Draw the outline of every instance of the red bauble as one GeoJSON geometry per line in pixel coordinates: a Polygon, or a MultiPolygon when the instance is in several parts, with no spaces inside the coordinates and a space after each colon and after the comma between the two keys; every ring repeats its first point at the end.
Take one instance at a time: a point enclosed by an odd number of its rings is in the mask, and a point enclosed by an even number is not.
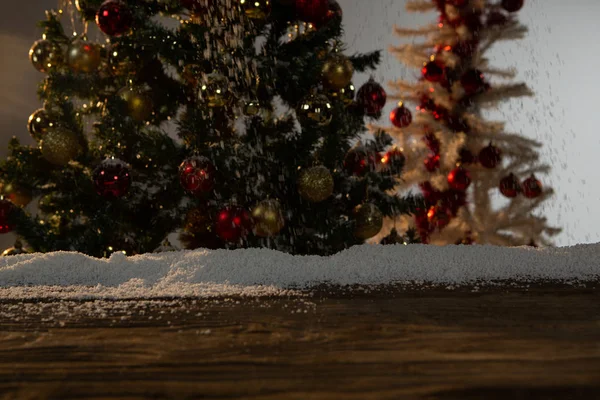
{"type": "Polygon", "coordinates": [[[216,234],[223,240],[229,242],[236,242],[245,237],[252,228],[250,214],[244,209],[240,207],[233,206],[231,207],[226,207],[219,212],[215,224],[216,234]]]}
{"type": "Polygon", "coordinates": [[[541,182],[533,175],[527,179],[523,182],[522,187],[523,195],[527,198],[531,199],[539,197],[543,191],[541,182]]]}
{"type": "Polygon", "coordinates": [[[301,21],[316,24],[320,24],[326,21],[330,7],[329,0],[295,0],[295,7],[298,17],[301,21]]]}
{"type": "Polygon", "coordinates": [[[179,168],[179,176],[182,187],[187,191],[195,195],[211,192],[213,190],[215,181],[215,167],[208,158],[200,156],[194,156],[183,161],[179,168]]]}
{"type": "Polygon", "coordinates": [[[344,161],[344,167],[351,175],[362,176],[368,172],[373,172],[382,158],[379,154],[367,151],[364,147],[360,146],[351,149],[346,155],[344,161]]]}
{"type": "Polygon", "coordinates": [[[440,155],[438,154],[430,154],[424,161],[424,165],[427,171],[432,173],[439,169],[440,165],[440,155]]]}
{"type": "Polygon", "coordinates": [[[382,164],[387,168],[385,169],[393,174],[400,174],[406,162],[406,158],[402,151],[396,148],[394,148],[386,153],[381,160],[382,164]]]}
{"type": "Polygon", "coordinates": [[[496,168],[501,162],[502,158],[502,154],[500,149],[494,146],[490,143],[491,144],[481,150],[479,154],[479,160],[480,164],[486,168],[491,169],[496,168]]]}
{"type": "Polygon", "coordinates": [[[501,179],[499,186],[499,190],[505,197],[510,198],[515,198],[521,190],[520,183],[516,176],[511,173],[510,175],[505,177],[501,179]]]}
{"type": "Polygon", "coordinates": [[[8,233],[14,230],[15,226],[9,222],[9,214],[15,209],[15,205],[8,200],[2,199],[0,202],[0,234],[8,233]]]}
{"type": "Polygon", "coordinates": [[[509,12],[516,12],[520,10],[523,6],[524,4],[524,0],[502,0],[501,4],[503,9],[509,12]]]}
{"type": "Polygon", "coordinates": [[[95,170],[93,174],[93,182],[96,193],[101,196],[107,198],[118,198],[124,196],[128,191],[131,185],[131,178],[127,164],[118,159],[107,159],[102,162],[95,170]]]}
{"type": "Polygon", "coordinates": [[[425,159],[424,163],[426,170],[430,172],[434,172],[436,170],[440,167],[440,155],[436,154],[431,154],[425,159]]]}
{"type": "Polygon", "coordinates": [[[471,179],[470,174],[467,170],[459,166],[454,169],[448,174],[447,179],[449,186],[453,189],[460,191],[466,191],[468,187],[469,187],[471,183],[471,179]]]}
{"type": "Polygon", "coordinates": [[[501,26],[505,25],[508,21],[508,17],[503,13],[498,11],[491,11],[487,18],[487,25],[488,27],[501,26]]]}
{"type": "Polygon", "coordinates": [[[445,207],[437,205],[439,206],[433,206],[428,210],[427,215],[428,220],[431,226],[436,227],[440,230],[447,226],[450,222],[452,215],[450,211],[445,207]]]}
{"type": "Polygon", "coordinates": [[[128,7],[128,6],[117,0],[108,0],[101,5],[96,15],[96,23],[101,31],[110,36],[117,37],[122,35],[130,30],[132,25],[133,20],[131,12],[128,7]]]}
{"type": "Polygon", "coordinates": [[[440,82],[444,79],[445,75],[445,68],[444,64],[439,61],[429,61],[422,69],[422,74],[425,79],[430,82],[440,82]]]}
{"type": "Polygon", "coordinates": [[[371,79],[360,88],[357,94],[357,103],[359,107],[363,109],[366,115],[374,117],[378,116],[385,105],[387,100],[387,95],[383,87],[372,79],[371,79]]]}
{"type": "Polygon", "coordinates": [[[472,95],[477,94],[483,92],[486,88],[486,84],[482,71],[475,69],[473,69],[466,72],[461,78],[461,84],[467,95],[472,95]]]}
{"type": "Polygon", "coordinates": [[[400,103],[398,107],[391,111],[390,116],[390,120],[393,125],[398,128],[404,128],[408,126],[412,123],[412,115],[409,109],[400,103]]]}

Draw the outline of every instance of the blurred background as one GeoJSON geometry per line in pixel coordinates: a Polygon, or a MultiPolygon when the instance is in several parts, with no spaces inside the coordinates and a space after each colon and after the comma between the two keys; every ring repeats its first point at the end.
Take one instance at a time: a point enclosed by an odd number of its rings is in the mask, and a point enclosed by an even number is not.
{"type": "MultiPolygon", "coordinates": [[[[526,40],[501,42],[493,51],[492,65],[498,67],[516,67],[519,73],[518,79],[527,83],[536,92],[536,97],[512,101],[490,114],[490,118],[508,121],[508,130],[543,142],[542,161],[552,166],[552,173],[541,181],[554,188],[556,195],[538,210],[549,218],[551,225],[563,227],[564,231],[555,241],[556,245],[563,246],[600,241],[600,212],[595,208],[600,202],[600,187],[596,173],[600,163],[600,114],[596,109],[595,93],[600,89],[600,81],[595,80],[600,62],[600,54],[597,50],[600,27],[597,21],[600,10],[600,2],[596,0],[526,0],[519,17],[531,30],[526,40]]],[[[24,1],[3,1],[0,17],[0,124],[0,157],[5,157],[8,140],[13,136],[19,137],[23,143],[34,143],[26,129],[27,117],[41,105],[36,96],[37,83],[44,77],[29,64],[28,51],[34,41],[40,38],[41,31],[35,24],[44,17],[44,10],[58,7],[59,0],[28,0],[24,1]]],[[[416,79],[418,71],[407,70],[387,52],[388,47],[401,42],[393,34],[394,25],[414,27],[435,21],[436,14],[415,15],[404,12],[405,0],[338,0],[344,10],[344,23],[348,53],[369,51],[377,49],[384,49],[384,59],[374,77],[383,83],[399,78],[416,79]]],[[[0,250],[12,246],[15,237],[3,234],[0,238],[0,250]]],[[[369,76],[359,76],[354,80],[359,87],[369,76]]],[[[101,36],[89,38],[99,40],[101,36]]]]}

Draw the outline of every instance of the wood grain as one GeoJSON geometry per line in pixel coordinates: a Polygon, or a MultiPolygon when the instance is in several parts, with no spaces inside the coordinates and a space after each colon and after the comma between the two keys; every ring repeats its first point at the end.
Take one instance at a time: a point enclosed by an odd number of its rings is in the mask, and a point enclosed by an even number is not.
{"type": "Polygon", "coordinates": [[[309,298],[94,302],[0,302],[0,398],[15,399],[413,399],[600,399],[600,291],[595,289],[541,288],[527,290],[489,290],[477,293],[437,290],[423,291],[338,292],[325,290],[309,298]]]}

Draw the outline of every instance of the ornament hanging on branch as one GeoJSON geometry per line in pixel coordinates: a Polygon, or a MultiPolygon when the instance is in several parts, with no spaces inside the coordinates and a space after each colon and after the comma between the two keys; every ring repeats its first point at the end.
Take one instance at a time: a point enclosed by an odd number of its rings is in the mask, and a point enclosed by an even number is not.
{"type": "Polygon", "coordinates": [[[524,0],[502,0],[501,4],[503,9],[511,13],[519,11],[523,6],[524,4],[524,0]]]}
{"type": "Polygon", "coordinates": [[[239,0],[241,6],[243,10],[245,15],[249,18],[253,20],[258,20],[263,21],[267,19],[270,14],[271,10],[271,0],[239,0]]]}
{"type": "Polygon", "coordinates": [[[93,172],[93,182],[96,193],[104,198],[111,199],[123,197],[129,190],[131,186],[131,178],[128,165],[124,162],[118,159],[111,158],[103,161],[93,172]]]}
{"type": "Polygon", "coordinates": [[[101,5],[96,15],[96,22],[100,30],[108,36],[117,37],[121,36],[129,31],[132,27],[133,19],[131,11],[127,5],[120,1],[116,0],[108,0],[101,5]]]}
{"type": "Polygon", "coordinates": [[[345,87],[339,90],[333,90],[329,92],[329,97],[335,100],[339,100],[345,105],[347,106],[353,103],[355,96],[355,86],[351,83],[345,87]]]}
{"type": "Polygon", "coordinates": [[[28,188],[12,183],[4,184],[0,183],[0,195],[11,201],[15,205],[19,207],[25,207],[32,201],[33,197],[32,191],[28,188]]]}
{"type": "Polygon", "coordinates": [[[542,195],[543,191],[541,182],[532,174],[529,178],[524,181],[522,185],[522,192],[525,197],[529,199],[533,199],[537,198],[542,195]]]}
{"type": "Polygon", "coordinates": [[[253,225],[253,232],[256,236],[265,237],[273,236],[279,233],[283,228],[285,224],[280,202],[278,200],[268,199],[257,204],[252,210],[251,214],[253,225]]]}
{"type": "Polygon", "coordinates": [[[320,126],[325,126],[329,125],[333,117],[332,107],[327,97],[323,95],[311,95],[301,102],[297,110],[299,118],[304,121],[310,121],[320,126]]]}
{"type": "Polygon", "coordinates": [[[14,211],[15,207],[9,200],[4,199],[0,199],[0,234],[4,234],[13,231],[15,227],[9,220],[12,212],[14,211]]]}
{"type": "Polygon", "coordinates": [[[393,125],[398,128],[404,128],[408,126],[412,123],[412,115],[409,109],[401,102],[400,102],[396,108],[390,112],[390,120],[393,125]]]}
{"type": "Polygon", "coordinates": [[[326,200],[333,194],[334,188],[334,180],[329,170],[323,166],[316,166],[301,171],[297,183],[299,193],[302,198],[314,203],[319,203],[326,200]]]}
{"type": "Polygon", "coordinates": [[[511,173],[511,174],[501,179],[499,186],[499,190],[505,197],[510,198],[515,198],[521,190],[521,186],[519,180],[515,175],[511,173]]]}
{"type": "Polygon", "coordinates": [[[478,157],[480,164],[484,167],[489,169],[493,169],[497,167],[501,163],[502,159],[502,153],[500,149],[490,143],[489,145],[481,150],[478,157]]]}
{"type": "Polygon", "coordinates": [[[64,60],[63,51],[60,45],[57,44],[48,40],[43,39],[35,42],[29,52],[29,57],[34,68],[43,73],[47,73],[57,69],[61,66],[64,60]]]}
{"type": "Polygon", "coordinates": [[[42,140],[45,134],[47,134],[48,130],[52,129],[54,125],[49,117],[47,112],[43,109],[39,109],[32,113],[28,120],[28,130],[31,136],[37,141],[42,140]]]}
{"type": "Polygon", "coordinates": [[[179,174],[180,182],[183,188],[190,193],[196,195],[200,195],[208,193],[214,190],[216,169],[212,163],[208,158],[201,156],[194,156],[183,161],[179,168],[179,174]]]}
{"type": "Polygon", "coordinates": [[[372,172],[376,170],[382,158],[379,154],[369,151],[362,145],[357,145],[348,151],[344,159],[344,169],[349,173],[356,176],[364,176],[367,172],[372,172]]]}
{"type": "Polygon", "coordinates": [[[229,242],[237,242],[246,237],[251,228],[251,219],[247,211],[241,207],[231,206],[223,209],[218,213],[217,220],[215,224],[216,234],[223,240],[229,242]]]}
{"type": "Polygon", "coordinates": [[[460,166],[454,169],[448,174],[447,179],[449,185],[452,189],[460,191],[466,191],[471,183],[471,179],[469,171],[460,166]]]}
{"type": "Polygon", "coordinates": [[[437,228],[438,230],[442,230],[444,228],[450,223],[452,216],[451,212],[448,208],[441,205],[431,206],[427,213],[427,216],[430,226],[437,228]]]}
{"type": "Polygon", "coordinates": [[[422,74],[424,79],[430,82],[435,83],[439,83],[444,79],[445,75],[445,67],[442,62],[437,60],[433,60],[425,64],[422,70],[422,74]]]}
{"type": "Polygon", "coordinates": [[[70,161],[76,159],[83,149],[77,137],[73,132],[63,128],[56,127],[46,134],[41,142],[41,152],[43,157],[52,164],[59,166],[66,166],[70,161]]]}
{"type": "Polygon", "coordinates": [[[118,94],[121,99],[126,103],[128,114],[134,120],[138,122],[146,122],[151,117],[154,107],[152,97],[149,90],[136,87],[127,87],[120,90],[118,94]]]}
{"type": "Polygon", "coordinates": [[[437,170],[440,166],[440,155],[438,154],[430,154],[424,161],[424,165],[427,171],[429,172],[433,172],[437,170]]]}
{"type": "Polygon", "coordinates": [[[354,236],[359,239],[366,240],[376,236],[381,230],[383,226],[383,214],[377,206],[371,203],[367,203],[356,207],[353,212],[354,230],[354,236]]]}
{"type": "Polygon", "coordinates": [[[387,95],[383,87],[372,78],[360,88],[357,94],[357,104],[364,112],[367,116],[374,117],[379,116],[387,101],[387,95]]]}
{"type": "Polygon", "coordinates": [[[324,64],[322,69],[323,83],[328,89],[335,90],[341,90],[350,84],[354,73],[354,68],[352,63],[346,56],[339,54],[337,54],[330,57],[324,64]]]}
{"type": "Polygon", "coordinates": [[[78,73],[91,73],[97,71],[101,63],[101,49],[99,45],[85,40],[75,40],[69,47],[67,53],[67,64],[72,71],[78,73]]]}

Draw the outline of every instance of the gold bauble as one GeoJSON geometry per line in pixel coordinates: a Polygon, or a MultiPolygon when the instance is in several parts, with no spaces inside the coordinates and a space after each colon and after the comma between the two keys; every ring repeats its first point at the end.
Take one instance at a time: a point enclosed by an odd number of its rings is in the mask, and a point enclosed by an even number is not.
{"type": "Polygon", "coordinates": [[[383,214],[375,204],[368,203],[366,204],[360,205],[355,208],[353,214],[353,218],[355,223],[354,232],[354,236],[359,239],[366,240],[376,236],[381,230],[383,226],[383,214]]]}
{"type": "Polygon", "coordinates": [[[334,187],[334,180],[329,170],[323,166],[318,166],[303,170],[300,174],[298,181],[298,190],[300,195],[305,199],[315,203],[318,203],[323,201],[330,197],[333,193],[334,187]]]}
{"type": "Polygon", "coordinates": [[[22,187],[12,183],[4,184],[0,183],[0,195],[2,195],[9,200],[15,205],[21,207],[25,207],[32,201],[33,197],[32,191],[30,189],[22,187]]]}
{"type": "Polygon", "coordinates": [[[56,128],[49,131],[44,137],[41,143],[41,152],[43,157],[52,164],[60,166],[64,166],[77,157],[82,150],[81,146],[76,135],[72,132],[63,128],[56,128]]]}
{"type": "Polygon", "coordinates": [[[67,63],[69,67],[73,72],[86,73],[91,73],[97,71],[101,62],[101,47],[97,44],[82,40],[75,40],[69,47],[67,53],[67,63]]]}
{"type": "Polygon", "coordinates": [[[251,214],[253,222],[253,231],[256,236],[267,237],[275,235],[281,231],[285,224],[281,206],[278,200],[267,199],[257,204],[253,209],[251,214]]]}
{"type": "Polygon", "coordinates": [[[28,254],[29,252],[23,248],[22,242],[18,239],[15,243],[13,248],[6,249],[2,254],[2,256],[12,256],[24,254],[28,254]]]}
{"type": "Polygon", "coordinates": [[[327,126],[331,121],[333,116],[332,107],[327,97],[322,95],[317,95],[315,96],[310,96],[303,101],[301,103],[297,111],[300,118],[312,121],[316,123],[320,126],[327,126]]]}
{"type": "Polygon", "coordinates": [[[341,90],[350,84],[354,73],[354,68],[350,60],[346,57],[342,55],[333,55],[324,64],[322,69],[323,81],[324,85],[330,89],[337,90],[341,90]]]}
{"type": "Polygon", "coordinates": [[[265,20],[269,15],[271,11],[271,4],[270,0],[239,0],[241,6],[246,16],[251,19],[256,20],[265,20]]]}
{"type": "Polygon", "coordinates": [[[37,140],[41,140],[48,130],[53,128],[54,124],[50,119],[47,113],[44,109],[39,109],[32,113],[28,120],[28,130],[32,137],[37,140]]]}
{"type": "Polygon", "coordinates": [[[255,100],[251,101],[246,102],[244,109],[244,114],[248,116],[257,116],[261,111],[261,106],[259,101],[255,100]]]}
{"type": "Polygon", "coordinates": [[[225,76],[218,74],[211,74],[207,76],[206,81],[201,87],[200,94],[201,99],[207,102],[207,105],[212,108],[222,107],[228,104],[230,100],[229,80],[225,76]]]}
{"type": "Polygon", "coordinates": [[[43,39],[35,42],[29,52],[29,57],[32,64],[38,71],[46,73],[52,71],[62,64],[63,60],[63,52],[60,46],[48,40],[43,39]]]}
{"type": "Polygon", "coordinates": [[[339,90],[331,90],[329,94],[330,98],[341,101],[345,105],[347,106],[353,103],[355,97],[355,93],[356,89],[352,82],[345,87],[339,90]]]}
{"type": "Polygon", "coordinates": [[[119,96],[127,103],[127,109],[130,117],[139,122],[144,122],[149,119],[153,112],[153,102],[149,91],[139,88],[124,88],[119,92],[119,96]]]}

